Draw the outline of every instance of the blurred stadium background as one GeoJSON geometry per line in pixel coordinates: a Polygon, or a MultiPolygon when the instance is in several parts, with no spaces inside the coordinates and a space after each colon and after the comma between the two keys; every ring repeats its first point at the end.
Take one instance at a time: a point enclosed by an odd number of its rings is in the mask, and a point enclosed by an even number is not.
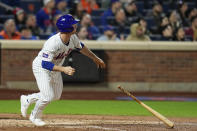
{"type": "MultiPolygon", "coordinates": [[[[68,65],[72,66],[76,69],[76,73],[72,77],[62,74],[64,83],[64,91],[62,95],[62,99],[99,100],[131,100],[128,97],[118,91],[117,86],[121,85],[138,97],[142,100],[177,101],[196,101],[197,95],[197,8],[197,0],[158,0],[156,1],[150,0],[72,0],[0,0],[0,95],[0,99],[19,99],[20,95],[24,93],[27,94],[38,90],[32,71],[31,63],[41,48],[46,39],[58,32],[55,26],[55,22],[59,16],[66,13],[70,13],[80,20],[80,22],[77,35],[91,50],[106,62],[107,68],[104,70],[97,69],[95,64],[91,60],[74,50],[65,61],[64,66],[68,65]]],[[[11,113],[19,113],[16,110],[11,113]]],[[[175,108],[173,110],[181,110],[175,108]]]]}
{"type": "Polygon", "coordinates": [[[162,1],[128,0],[42,0],[1,0],[0,5],[0,27],[1,31],[0,35],[1,41],[1,82],[0,80],[1,87],[7,88],[36,89],[36,85],[34,79],[31,68],[31,62],[37,54],[45,40],[57,32],[55,25],[56,20],[61,14],[70,13],[80,20],[78,35],[80,39],[100,57],[107,63],[107,70],[98,70],[91,60],[80,54],[76,51],[72,52],[63,65],[70,65],[78,70],[73,77],[63,76],[65,85],[65,89],[77,89],[82,86],[80,90],[84,89],[105,90],[116,90],[116,86],[119,84],[125,85],[125,87],[130,88],[134,91],[144,92],[197,92],[197,76],[197,65],[196,61],[197,56],[196,49],[197,13],[196,6],[197,2],[192,0],[181,1],[167,0],[162,1]]]}

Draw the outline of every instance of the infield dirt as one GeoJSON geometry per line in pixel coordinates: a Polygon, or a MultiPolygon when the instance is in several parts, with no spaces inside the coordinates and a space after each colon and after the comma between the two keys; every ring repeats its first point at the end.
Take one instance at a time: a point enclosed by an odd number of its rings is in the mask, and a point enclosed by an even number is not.
{"type": "Polygon", "coordinates": [[[0,131],[196,131],[197,129],[197,118],[171,118],[169,119],[175,122],[175,127],[172,129],[170,129],[160,121],[157,119],[153,117],[135,116],[113,116],[81,115],[44,115],[44,119],[47,124],[46,126],[42,127],[36,127],[27,119],[22,118],[20,115],[16,114],[0,114],[0,131]]]}

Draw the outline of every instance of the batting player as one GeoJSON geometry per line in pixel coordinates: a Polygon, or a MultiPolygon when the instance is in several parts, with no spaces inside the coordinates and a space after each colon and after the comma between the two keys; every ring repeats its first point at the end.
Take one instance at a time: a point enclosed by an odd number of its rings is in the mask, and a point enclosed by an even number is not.
{"type": "Polygon", "coordinates": [[[59,30],[59,33],[49,38],[45,43],[42,49],[34,60],[32,65],[33,73],[36,79],[37,84],[40,91],[39,93],[36,93],[28,95],[22,95],[20,99],[21,103],[21,112],[23,117],[26,117],[27,111],[28,108],[30,104],[35,103],[36,103],[34,108],[29,118],[31,122],[35,124],[37,126],[43,126],[46,124],[41,118],[43,110],[51,101],[59,99],[61,95],[63,87],[61,72],[63,72],[68,75],[72,75],[75,71],[75,69],[69,66],[63,67],[62,65],[65,59],[71,51],[76,49],[93,60],[98,67],[105,68],[105,63],[86,47],[78,38],[75,34],[76,32],[77,25],[76,25],[79,21],[73,18],[72,15],[62,15],[57,21],[56,25],[59,30]]]}

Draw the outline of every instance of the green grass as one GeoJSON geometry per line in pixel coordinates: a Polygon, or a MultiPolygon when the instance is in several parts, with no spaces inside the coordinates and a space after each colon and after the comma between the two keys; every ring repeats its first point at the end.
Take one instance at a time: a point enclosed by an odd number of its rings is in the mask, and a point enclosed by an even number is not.
{"type": "MultiPolygon", "coordinates": [[[[49,114],[85,114],[106,115],[119,115],[140,116],[148,116],[153,115],[137,103],[133,101],[112,101],[108,100],[104,101],[100,100],[101,101],[93,100],[61,100],[50,103],[44,111],[44,113],[49,114]]],[[[147,102],[143,102],[148,105],[160,113],[166,116],[177,117],[197,117],[197,102],[170,102],[164,101],[166,102],[154,101],[145,101],[147,102]]],[[[20,102],[17,100],[0,100],[0,113],[20,113],[20,102]]],[[[29,114],[33,107],[33,106],[32,105],[28,111],[29,114]]]]}

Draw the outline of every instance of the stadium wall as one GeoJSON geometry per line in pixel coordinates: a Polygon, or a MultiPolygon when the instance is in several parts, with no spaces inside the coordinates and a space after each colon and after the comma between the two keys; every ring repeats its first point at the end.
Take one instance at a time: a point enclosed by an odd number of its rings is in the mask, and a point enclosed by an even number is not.
{"type": "MultiPolygon", "coordinates": [[[[113,42],[111,41],[105,42],[87,41],[83,41],[90,49],[95,50],[104,50],[105,56],[105,60],[107,67],[105,75],[105,82],[109,88],[114,90],[117,85],[120,84],[132,90],[137,91],[186,91],[197,92],[197,42],[130,42],[113,42]]],[[[30,82],[35,81],[32,71],[31,67],[32,61],[42,47],[44,41],[31,41],[1,40],[1,74],[1,85],[6,85],[11,82],[30,82]]]]}

